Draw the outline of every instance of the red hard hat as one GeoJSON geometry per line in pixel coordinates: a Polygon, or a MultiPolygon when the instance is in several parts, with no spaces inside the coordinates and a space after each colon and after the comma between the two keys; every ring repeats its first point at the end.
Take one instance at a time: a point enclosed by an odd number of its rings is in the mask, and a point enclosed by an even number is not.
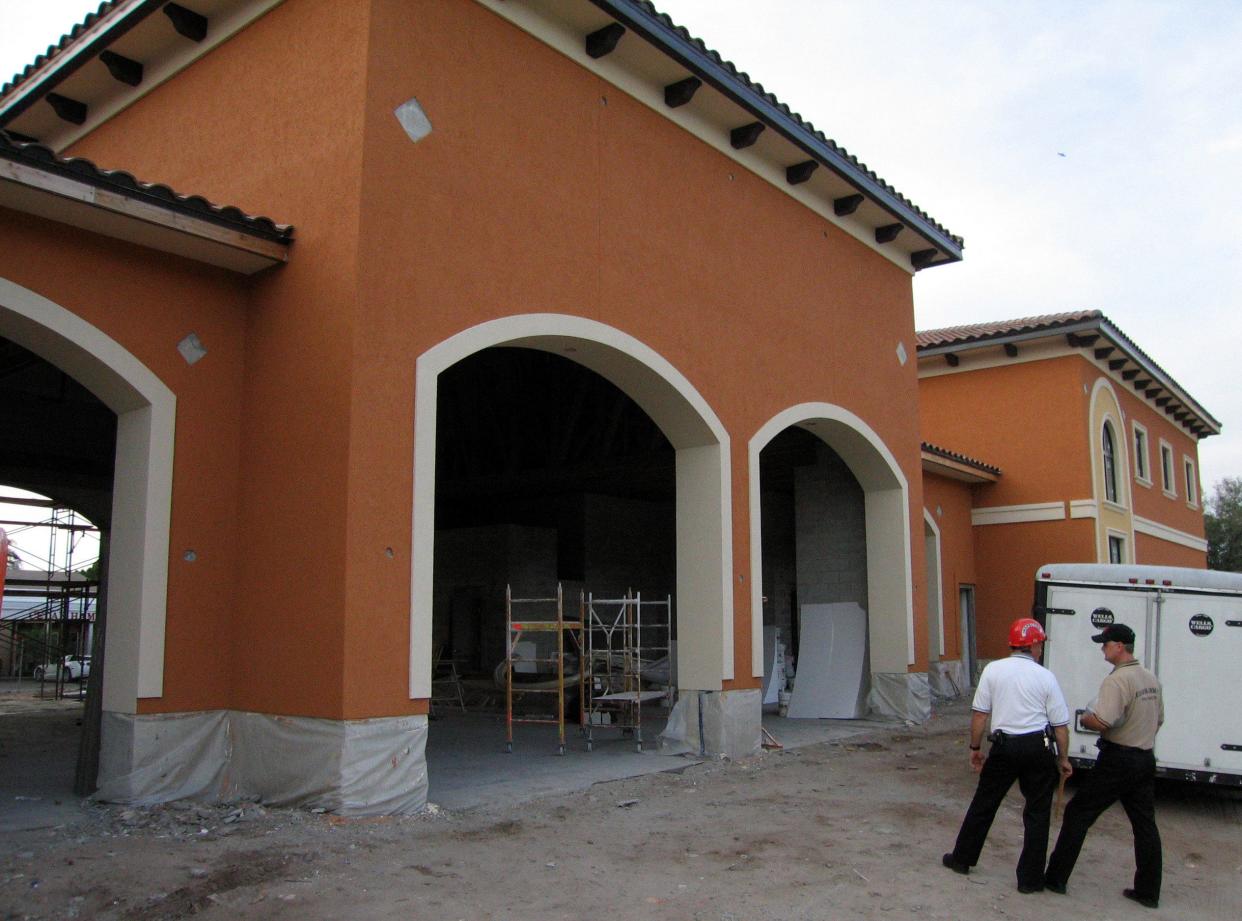
{"type": "Polygon", "coordinates": [[[1009,635],[1009,646],[1019,648],[1028,647],[1037,642],[1044,642],[1047,637],[1042,626],[1034,618],[1025,617],[1015,620],[1011,625],[1009,635]]]}

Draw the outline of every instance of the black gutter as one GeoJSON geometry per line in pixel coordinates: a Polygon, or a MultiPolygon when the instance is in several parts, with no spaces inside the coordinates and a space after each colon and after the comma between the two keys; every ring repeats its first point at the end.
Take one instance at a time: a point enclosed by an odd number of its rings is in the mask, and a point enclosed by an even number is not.
{"type": "MultiPolygon", "coordinates": [[[[57,73],[41,84],[38,90],[6,107],[0,95],[0,128],[23,113],[57,86],[151,14],[159,10],[167,0],[146,0],[131,11],[118,19],[88,44],[76,50],[60,67],[57,73]]],[[[106,16],[119,0],[106,4],[110,9],[88,15],[84,23],[63,35],[52,55],[40,55],[43,61],[38,59],[20,75],[15,75],[14,80],[6,86],[4,95],[15,93],[35,77],[38,71],[58,59],[67,45],[71,44],[79,28],[90,28],[101,15],[106,16]]]]}
{"type": "Polygon", "coordinates": [[[718,60],[644,0],[589,0],[593,4],[642,37],[697,76],[852,185],[903,224],[913,230],[949,258],[930,265],[962,260],[963,241],[936,223],[824,137],[808,128],[804,122],[772,97],[761,93],[747,80],[718,60]]]}

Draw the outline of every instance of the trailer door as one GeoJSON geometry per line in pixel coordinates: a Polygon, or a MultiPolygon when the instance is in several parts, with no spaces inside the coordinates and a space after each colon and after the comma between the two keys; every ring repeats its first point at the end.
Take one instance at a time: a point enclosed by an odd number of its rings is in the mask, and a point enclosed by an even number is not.
{"type": "Polygon", "coordinates": [[[1163,686],[1166,720],[1158,735],[1155,749],[1159,766],[1242,774],[1242,698],[1238,678],[1242,654],[1242,599],[1230,596],[1172,594],[1163,596],[1159,618],[1155,670],[1163,686]]]}
{"type": "Polygon", "coordinates": [[[1136,633],[1135,656],[1143,660],[1148,645],[1155,606],[1153,594],[1147,591],[1112,589],[1093,586],[1049,585],[1047,592],[1045,626],[1048,636],[1043,662],[1056,676],[1071,713],[1069,755],[1077,759],[1094,760],[1098,752],[1095,745],[1099,733],[1083,730],[1079,720],[1081,714],[1097,696],[1100,685],[1113,668],[1104,659],[1101,646],[1090,639],[1111,623],[1126,624],[1136,633]]]}

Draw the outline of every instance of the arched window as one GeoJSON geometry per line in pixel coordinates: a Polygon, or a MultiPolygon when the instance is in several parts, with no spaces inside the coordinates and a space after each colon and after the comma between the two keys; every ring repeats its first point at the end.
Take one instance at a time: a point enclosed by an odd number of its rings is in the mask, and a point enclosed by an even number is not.
{"type": "Polygon", "coordinates": [[[1102,435],[1103,466],[1104,474],[1105,500],[1112,502],[1117,502],[1117,484],[1115,460],[1115,440],[1111,424],[1106,421],[1103,426],[1102,435]]]}

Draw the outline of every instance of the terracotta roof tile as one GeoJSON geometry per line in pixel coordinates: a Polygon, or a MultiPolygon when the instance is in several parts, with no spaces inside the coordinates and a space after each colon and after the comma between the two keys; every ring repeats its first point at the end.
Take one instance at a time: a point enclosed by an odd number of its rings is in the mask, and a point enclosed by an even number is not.
{"type": "Polygon", "coordinates": [[[70,46],[82,32],[88,29],[103,16],[119,4],[122,0],[104,0],[96,11],[87,15],[82,23],[75,25],[69,33],[63,34],[57,43],[48,47],[44,53],[37,56],[34,61],[0,88],[0,97],[7,95],[10,91],[16,88],[47,63],[58,56],[70,46]]]}
{"type": "Polygon", "coordinates": [[[142,182],[128,172],[102,169],[87,159],[59,157],[46,147],[33,143],[25,143],[14,140],[4,131],[0,129],[0,158],[21,163],[114,191],[131,199],[144,201],[176,212],[210,221],[250,235],[288,245],[293,240],[294,228],[290,225],[277,223],[270,218],[248,214],[236,206],[215,204],[199,195],[183,195],[163,184],[142,182]]]}
{"type": "Polygon", "coordinates": [[[997,476],[1001,475],[1001,469],[965,455],[943,448],[928,442],[922,442],[921,449],[926,452],[972,467],[997,476]]]}
{"type": "Polygon", "coordinates": [[[953,344],[965,344],[1022,333],[1056,329],[1093,319],[1106,319],[1099,310],[1082,311],[1043,315],[1016,319],[963,325],[916,332],[917,347],[921,349],[953,344]]]}
{"type": "Polygon", "coordinates": [[[1201,418],[1210,430],[1218,432],[1221,424],[1193,399],[1177,381],[1099,310],[1086,310],[975,324],[970,324],[916,332],[917,349],[952,351],[955,346],[968,346],[1025,334],[1045,332],[1054,333],[1059,329],[1077,327],[1079,331],[1092,330],[1101,333],[1128,352],[1132,359],[1162,380],[1162,385],[1174,390],[1179,401],[1201,418]]]}

